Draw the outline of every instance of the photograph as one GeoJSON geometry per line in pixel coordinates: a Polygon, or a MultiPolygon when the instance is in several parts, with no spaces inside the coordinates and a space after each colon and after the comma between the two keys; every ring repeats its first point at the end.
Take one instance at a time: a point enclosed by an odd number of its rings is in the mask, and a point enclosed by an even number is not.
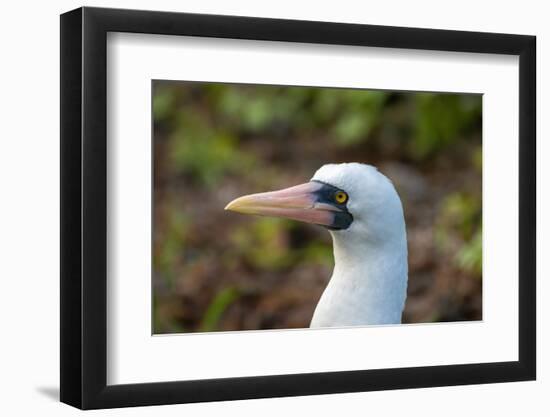
{"type": "MultiPolygon", "coordinates": [[[[42,88],[59,87],[60,106],[45,107],[60,135],[52,157],[25,149],[25,155],[58,166],[59,195],[35,184],[42,176],[31,175],[27,186],[14,180],[35,163],[14,166],[7,177],[22,194],[52,194],[59,227],[58,286],[48,284],[29,292],[28,283],[12,294],[39,295],[32,308],[10,307],[11,312],[30,311],[43,322],[50,310],[50,329],[43,323],[16,344],[32,346],[51,332],[53,348],[38,357],[36,366],[13,369],[15,379],[41,382],[35,397],[49,397],[56,382],[59,401],[81,410],[160,406],[172,415],[196,403],[221,402],[225,415],[228,404],[262,414],[266,402],[283,404],[290,397],[291,415],[307,410],[387,410],[390,403],[402,415],[417,409],[435,415],[454,401],[458,390],[474,397],[452,408],[461,417],[469,413],[461,404],[488,405],[480,410],[492,413],[495,406],[537,409],[544,386],[538,383],[537,341],[546,336],[537,327],[537,168],[537,79],[542,13],[522,27],[520,9],[508,13],[514,24],[491,18],[494,8],[447,12],[441,21],[415,6],[404,23],[390,6],[386,17],[359,10],[327,14],[294,4],[290,13],[259,13],[251,9],[157,10],[84,6],[63,10],[56,39],[55,83],[37,83],[42,88]],[[524,395],[529,401],[501,402],[506,390],[524,395]],[[42,300],[59,301],[59,309],[40,308],[42,300]],[[331,409],[318,404],[325,397],[340,403],[331,409]],[[430,388],[437,388],[439,401],[426,401],[430,388]],[[346,405],[363,395],[364,405],[346,405]],[[36,380],[36,368],[50,379],[36,380]]],[[[20,232],[26,222],[12,221],[19,253],[29,253],[29,234],[20,232]]],[[[30,47],[22,59],[35,62],[46,49],[30,47]]],[[[28,119],[25,99],[6,102],[28,119]]],[[[18,262],[18,273],[28,265],[43,266],[41,249],[35,262],[18,262]]],[[[18,211],[29,209],[36,220],[36,204],[16,205],[18,211]]],[[[18,130],[48,124],[14,123],[18,130]]],[[[20,93],[22,83],[7,83],[20,93]]],[[[43,38],[32,35],[33,46],[43,38]]]]}
{"type": "Polygon", "coordinates": [[[153,169],[152,270],[152,334],[158,334],[419,324],[483,320],[482,276],[482,95],[451,92],[426,92],[166,80],[151,81],[153,169]]]}

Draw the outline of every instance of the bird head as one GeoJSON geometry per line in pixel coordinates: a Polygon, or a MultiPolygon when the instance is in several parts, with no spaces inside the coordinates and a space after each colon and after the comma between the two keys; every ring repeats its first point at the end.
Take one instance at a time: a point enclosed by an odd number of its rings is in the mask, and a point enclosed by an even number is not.
{"type": "Polygon", "coordinates": [[[391,181],[372,166],[359,163],[326,164],[317,171],[309,182],[280,190],[242,196],[230,202],[224,209],[240,213],[285,218],[320,225],[329,229],[333,234],[360,235],[376,240],[383,240],[391,238],[393,234],[401,233],[404,226],[402,204],[391,181]]]}

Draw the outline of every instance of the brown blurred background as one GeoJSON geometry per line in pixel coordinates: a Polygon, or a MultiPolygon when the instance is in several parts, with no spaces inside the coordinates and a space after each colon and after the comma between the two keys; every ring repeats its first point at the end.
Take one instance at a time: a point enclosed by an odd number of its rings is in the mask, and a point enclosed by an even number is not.
{"type": "Polygon", "coordinates": [[[376,166],[394,182],[403,202],[407,226],[409,249],[409,288],[403,319],[405,323],[480,320],[482,311],[481,248],[481,122],[482,100],[480,95],[443,94],[345,89],[153,81],[154,154],[154,238],[153,247],[154,333],[293,328],[308,327],[316,304],[332,273],[332,246],[329,233],[322,227],[283,220],[240,215],[222,210],[231,199],[244,194],[281,188],[307,181],[321,165],[332,162],[365,162],[376,166]]]}

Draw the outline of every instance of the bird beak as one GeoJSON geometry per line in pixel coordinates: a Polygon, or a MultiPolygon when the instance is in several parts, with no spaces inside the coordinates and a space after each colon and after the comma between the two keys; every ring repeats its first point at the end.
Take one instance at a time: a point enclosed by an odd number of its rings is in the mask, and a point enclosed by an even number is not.
{"type": "Polygon", "coordinates": [[[240,197],[230,202],[224,209],[244,214],[251,214],[265,216],[286,218],[304,222],[327,226],[332,226],[336,212],[340,212],[340,209],[331,205],[318,202],[319,198],[319,192],[324,185],[315,181],[307,183],[276,191],[248,195],[240,197]]]}

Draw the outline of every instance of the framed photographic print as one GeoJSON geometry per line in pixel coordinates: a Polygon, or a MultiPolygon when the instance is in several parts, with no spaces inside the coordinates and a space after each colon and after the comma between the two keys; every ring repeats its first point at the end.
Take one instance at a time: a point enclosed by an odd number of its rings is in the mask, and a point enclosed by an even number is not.
{"type": "Polygon", "coordinates": [[[531,36],[227,16],[90,8],[81,8],[61,15],[61,401],[85,409],[517,381],[535,379],[535,230],[535,38],[531,36]]]}

